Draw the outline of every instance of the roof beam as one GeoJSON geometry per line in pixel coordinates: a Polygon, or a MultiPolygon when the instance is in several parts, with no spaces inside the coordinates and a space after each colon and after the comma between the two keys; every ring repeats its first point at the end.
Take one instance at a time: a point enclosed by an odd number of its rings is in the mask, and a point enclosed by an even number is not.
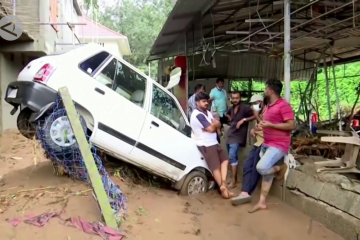
{"type": "MultiPolygon", "coordinates": [[[[233,6],[232,10],[233,8],[234,10],[233,11],[232,13],[218,24],[217,23],[213,30],[203,36],[204,37],[208,37],[209,33],[210,34],[214,31],[221,26],[232,17],[243,8],[247,6],[248,4],[247,2],[243,4],[236,7],[235,10],[233,6]]],[[[268,7],[271,4],[269,4],[265,5],[262,9],[261,7],[261,10],[258,11],[260,12],[262,10],[268,7]]],[[[234,21],[231,22],[234,23],[234,21]]]]}
{"type": "Polygon", "coordinates": [[[192,18],[197,15],[201,14],[201,11],[193,11],[195,12],[190,12],[182,14],[175,15],[171,18],[174,20],[179,20],[188,18],[192,18]]]}
{"type": "MultiPolygon", "coordinates": [[[[264,6],[259,10],[258,9],[259,14],[265,9],[272,4],[268,4],[264,6]]],[[[238,28],[243,24],[245,23],[243,22],[239,23],[234,27],[234,30],[238,30],[236,29],[238,28]]],[[[257,13],[254,14],[250,16],[253,17],[255,15],[257,15],[257,13]]]]}
{"type": "MultiPolygon", "coordinates": [[[[199,16],[198,14],[197,16],[193,18],[193,20],[188,23],[185,28],[184,31],[181,32],[184,33],[187,35],[189,29],[194,23],[196,21],[200,19],[200,21],[202,21],[201,17],[209,12],[211,12],[214,7],[220,2],[220,0],[216,0],[216,1],[207,11],[203,13],[203,15],[199,14],[201,15],[199,16]]],[[[178,40],[177,38],[170,44],[168,45],[171,46],[178,40]]],[[[168,50],[170,49],[169,47],[168,50]]]]}

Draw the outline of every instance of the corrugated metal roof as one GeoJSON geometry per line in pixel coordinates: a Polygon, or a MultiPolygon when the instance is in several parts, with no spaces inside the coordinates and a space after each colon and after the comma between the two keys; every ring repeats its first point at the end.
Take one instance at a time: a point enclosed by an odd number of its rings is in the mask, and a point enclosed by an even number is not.
{"type": "MultiPolygon", "coordinates": [[[[247,35],[234,35],[226,34],[226,31],[254,31],[263,28],[263,24],[267,25],[270,23],[248,23],[244,21],[247,19],[259,19],[259,14],[262,19],[267,18],[271,18],[278,19],[283,17],[283,5],[277,5],[269,0],[222,0],[212,1],[212,4],[206,5],[206,0],[178,0],[173,10],[153,46],[148,59],[151,60],[177,55],[185,52],[185,32],[188,31],[187,40],[187,52],[192,52],[193,49],[198,50],[203,48],[203,39],[213,47],[213,37],[215,37],[215,46],[232,45],[234,40],[239,41],[247,35]],[[199,17],[199,10],[203,6],[202,17],[199,17]],[[177,18],[173,16],[184,16],[177,18]]],[[[302,46],[298,49],[293,49],[293,56],[298,59],[305,59],[306,61],[315,62],[324,48],[324,44],[308,47],[308,41],[300,42],[303,37],[315,37],[321,39],[331,39],[335,41],[348,37],[360,35],[360,19],[356,14],[360,14],[360,3],[355,2],[352,4],[346,0],[329,1],[325,0],[320,0],[311,6],[292,15],[292,19],[297,21],[292,22],[292,26],[291,39],[297,39],[297,44],[302,46]],[[300,23],[312,20],[307,24],[297,27],[300,23]],[[333,10],[325,16],[319,17],[320,15],[333,10]],[[356,17],[352,21],[353,13],[356,17]],[[339,10],[333,11],[336,7],[339,10]]],[[[349,61],[359,60],[360,43],[354,43],[346,49],[334,47],[334,59],[336,63],[342,63],[349,61]]],[[[264,45],[252,46],[257,47],[261,46],[269,49],[277,46],[277,43],[281,44],[283,40],[283,36],[281,35],[269,41],[277,42],[274,46],[264,45]]],[[[249,39],[253,42],[261,42],[270,37],[266,35],[255,35],[249,39]]],[[[283,32],[283,21],[268,30],[271,32],[283,32]]],[[[291,12],[305,5],[291,4],[291,12]]],[[[239,44],[236,48],[247,48],[248,46],[239,44]]],[[[331,61],[328,56],[327,61],[331,61]]]]}
{"type": "MultiPolygon", "coordinates": [[[[232,54],[215,53],[216,69],[211,65],[199,66],[202,61],[202,54],[188,57],[189,75],[189,79],[202,79],[219,77],[237,80],[244,79],[266,80],[270,78],[274,78],[283,79],[283,63],[282,58],[271,58],[260,53],[232,54]]],[[[291,80],[307,80],[311,77],[315,64],[297,60],[293,60],[291,67],[291,80]]],[[[173,65],[175,61],[171,58],[160,62],[158,72],[162,73],[166,66],[173,65]]]]}

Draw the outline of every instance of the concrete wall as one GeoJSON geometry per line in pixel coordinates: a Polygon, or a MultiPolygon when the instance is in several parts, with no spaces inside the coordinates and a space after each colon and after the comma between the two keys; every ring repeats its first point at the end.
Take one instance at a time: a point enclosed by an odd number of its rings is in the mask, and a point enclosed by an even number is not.
{"type": "Polygon", "coordinates": [[[283,196],[286,203],[309,216],[312,221],[312,219],[319,222],[334,232],[338,234],[347,240],[360,240],[360,209],[358,206],[360,199],[360,185],[358,181],[350,179],[345,176],[338,174],[328,173],[316,174],[315,169],[313,165],[305,165],[296,170],[290,170],[285,187],[283,187],[283,181],[275,180],[272,187],[270,194],[279,198],[283,196]]]}
{"type": "Polygon", "coordinates": [[[98,42],[101,46],[103,46],[112,54],[118,57],[123,58],[123,54],[121,53],[117,39],[109,40],[101,39],[97,39],[95,36],[94,39],[87,39],[81,38],[81,41],[84,43],[98,42]]]}
{"type": "MultiPolygon", "coordinates": [[[[188,83],[189,89],[189,93],[191,96],[194,92],[194,88],[196,84],[203,84],[205,87],[207,93],[210,93],[211,89],[215,87],[217,78],[211,78],[209,79],[202,80],[190,81],[188,83]]],[[[227,79],[226,78],[224,84],[224,88],[227,92],[230,90],[229,87],[229,80],[227,79]]]]}
{"type": "Polygon", "coordinates": [[[107,41],[103,41],[103,46],[107,49],[108,49],[110,53],[117,56],[121,58],[123,57],[118,45],[117,41],[113,40],[105,40],[107,41]]]}
{"type": "Polygon", "coordinates": [[[7,86],[10,82],[15,81],[19,73],[22,69],[26,63],[26,58],[25,58],[19,54],[4,54],[0,53],[0,67],[1,93],[1,112],[2,112],[0,120],[0,129],[2,125],[2,130],[1,132],[5,130],[10,129],[16,128],[16,122],[17,114],[13,115],[14,116],[10,115],[10,111],[14,108],[10,104],[6,103],[4,99],[5,97],[5,93],[7,86]]]}
{"type": "Polygon", "coordinates": [[[24,30],[28,32],[30,35],[34,36],[38,36],[39,34],[39,30],[40,26],[39,25],[31,24],[28,23],[34,23],[39,22],[39,2],[45,1],[43,0],[13,0],[11,1],[7,0],[3,0],[5,1],[0,1],[2,3],[6,10],[9,15],[15,15],[20,18],[24,25],[24,30]]]}
{"type": "MultiPolygon", "coordinates": [[[[73,35],[71,29],[66,25],[58,25],[58,32],[55,31],[51,25],[43,25],[40,29],[40,37],[44,38],[48,47],[50,52],[61,51],[67,51],[75,47],[71,45],[55,45],[55,43],[59,43],[72,44],[73,40],[73,35]]],[[[68,22],[73,23],[78,23],[78,18],[74,8],[71,0],[58,0],[58,23],[64,23],[68,22]]],[[[40,9],[39,16],[40,22],[50,22],[50,1],[40,1],[39,7],[40,9]]],[[[74,43],[78,43],[76,39],[74,39],[74,43]]]]}

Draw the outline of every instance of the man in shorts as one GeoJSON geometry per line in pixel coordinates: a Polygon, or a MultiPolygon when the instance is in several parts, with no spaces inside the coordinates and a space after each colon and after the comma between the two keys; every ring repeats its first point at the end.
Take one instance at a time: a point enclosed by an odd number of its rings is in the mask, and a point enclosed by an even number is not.
{"type": "Polygon", "coordinates": [[[193,131],[193,136],[196,144],[201,153],[202,153],[209,168],[212,172],[216,182],[220,187],[220,191],[223,198],[228,199],[234,196],[234,194],[230,193],[227,188],[226,181],[228,166],[229,162],[227,153],[222,149],[217,140],[217,133],[221,126],[220,121],[215,119],[214,118],[210,111],[207,110],[209,105],[208,101],[210,97],[205,92],[200,92],[196,95],[195,99],[197,106],[197,108],[193,110],[192,114],[190,118],[190,124],[193,131]]]}

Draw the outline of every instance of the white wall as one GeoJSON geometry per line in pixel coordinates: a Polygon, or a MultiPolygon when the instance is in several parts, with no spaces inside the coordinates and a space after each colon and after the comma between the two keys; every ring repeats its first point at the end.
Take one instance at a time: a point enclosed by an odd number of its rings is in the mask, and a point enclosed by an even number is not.
{"type": "Polygon", "coordinates": [[[16,81],[18,75],[24,66],[22,62],[23,60],[20,55],[14,55],[12,60],[11,58],[11,54],[4,54],[0,53],[0,69],[1,95],[1,110],[0,127],[2,126],[2,131],[0,130],[0,134],[3,130],[12,129],[16,128],[16,120],[18,114],[10,115],[10,111],[14,108],[9,104],[4,100],[6,92],[7,87],[10,82],[16,81]]]}
{"type": "MultiPolygon", "coordinates": [[[[192,95],[194,92],[194,88],[196,84],[200,84],[204,85],[207,93],[209,94],[212,88],[214,88],[216,85],[216,78],[212,78],[208,79],[202,80],[189,81],[188,83],[189,91],[189,95],[192,95]]],[[[225,79],[224,85],[224,89],[226,90],[227,93],[229,90],[229,80],[227,79],[225,79]]]]}
{"type": "Polygon", "coordinates": [[[99,44],[105,48],[113,55],[118,57],[123,58],[123,56],[120,50],[118,43],[116,39],[112,40],[105,40],[99,39],[93,38],[95,39],[80,39],[85,43],[98,42],[98,44],[99,44]]]}
{"type": "Polygon", "coordinates": [[[116,40],[108,40],[106,41],[101,41],[104,43],[104,47],[112,54],[117,56],[118,57],[122,58],[123,57],[121,52],[119,48],[119,46],[116,40]]]}

